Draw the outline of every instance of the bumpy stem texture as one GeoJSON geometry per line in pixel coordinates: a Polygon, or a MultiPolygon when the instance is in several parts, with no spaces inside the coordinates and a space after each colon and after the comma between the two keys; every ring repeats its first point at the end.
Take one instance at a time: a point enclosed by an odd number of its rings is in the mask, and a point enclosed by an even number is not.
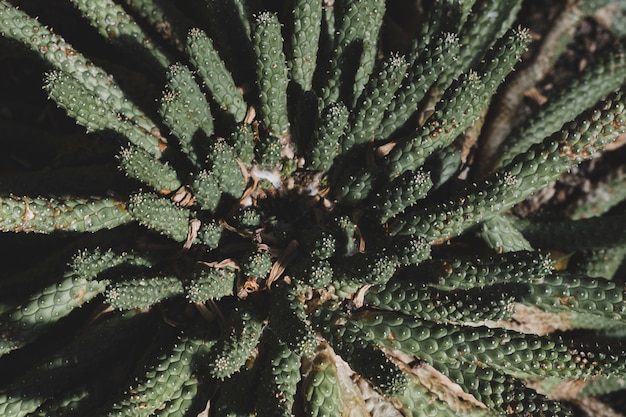
{"type": "Polygon", "coordinates": [[[397,217],[390,230],[395,234],[417,234],[430,237],[432,240],[445,239],[458,235],[468,228],[507,209],[549,183],[576,164],[590,157],[616,139],[618,135],[626,130],[626,118],[623,113],[624,105],[622,92],[618,91],[591,109],[585,112],[558,132],[545,139],[542,143],[532,146],[527,152],[516,157],[511,163],[494,173],[481,183],[469,185],[450,200],[437,201],[397,217]]]}
{"type": "Polygon", "coordinates": [[[123,203],[112,199],[74,199],[70,200],[37,198],[10,196],[0,198],[0,231],[22,232],[51,233],[58,231],[85,232],[93,232],[104,229],[110,229],[129,222],[131,218],[123,203]]]}

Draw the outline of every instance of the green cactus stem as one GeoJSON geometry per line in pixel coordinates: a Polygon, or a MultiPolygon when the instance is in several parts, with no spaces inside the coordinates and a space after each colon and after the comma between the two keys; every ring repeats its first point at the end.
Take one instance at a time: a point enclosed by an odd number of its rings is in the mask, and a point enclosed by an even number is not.
{"type": "Polygon", "coordinates": [[[0,222],[2,231],[21,232],[50,233],[58,231],[83,232],[93,232],[104,229],[111,229],[131,221],[131,217],[123,203],[112,199],[76,199],[72,200],[36,198],[12,196],[0,198],[0,209],[2,213],[0,222]]]}
{"type": "Polygon", "coordinates": [[[385,111],[394,96],[395,92],[402,82],[406,74],[408,63],[404,57],[394,54],[381,61],[379,66],[375,67],[370,78],[363,91],[357,100],[355,106],[348,119],[349,128],[342,139],[342,147],[344,153],[348,151],[353,147],[373,140],[375,133],[382,120],[385,111]]]}
{"type": "MultiPolygon", "coordinates": [[[[415,50],[416,57],[410,67],[407,78],[403,81],[386,109],[376,136],[378,138],[386,138],[404,125],[415,112],[419,104],[425,97],[432,85],[437,81],[437,77],[458,58],[459,42],[453,33],[445,33],[434,40],[431,45],[427,45],[423,50],[415,50]]],[[[432,8],[438,8],[434,4],[432,8]]]]}
{"type": "Polygon", "coordinates": [[[417,233],[437,239],[445,239],[459,234],[466,229],[507,209],[555,179],[573,165],[591,157],[593,153],[610,143],[625,129],[623,111],[622,92],[618,91],[578,117],[561,131],[557,132],[518,156],[506,166],[497,171],[481,183],[469,186],[451,201],[435,202],[436,216],[430,213],[433,209],[423,206],[417,211],[399,216],[391,228],[392,233],[409,234],[417,233]],[[472,214],[469,218],[465,216],[465,207],[471,208],[472,214]],[[538,159],[538,155],[542,155],[543,161],[538,159]]]}
{"type": "Polygon", "coordinates": [[[527,150],[530,146],[557,131],[562,125],[576,116],[581,108],[580,103],[596,102],[620,86],[626,72],[626,62],[622,53],[608,56],[585,71],[569,85],[562,90],[559,95],[552,100],[539,112],[534,117],[529,119],[511,135],[503,142],[503,150],[499,151],[500,164],[505,165],[518,154],[527,150]]]}
{"type": "Polygon", "coordinates": [[[499,253],[506,252],[510,252],[526,250],[530,251],[533,249],[530,243],[515,226],[511,220],[506,215],[497,215],[482,222],[476,234],[483,239],[488,246],[499,253]]]}
{"type": "Polygon", "coordinates": [[[334,48],[327,80],[322,95],[323,101],[326,105],[339,100],[351,107],[366,83],[375,61],[378,36],[385,10],[385,3],[380,0],[370,1],[356,0],[338,1],[335,17],[334,48]]]}
{"type": "Polygon", "coordinates": [[[118,159],[120,164],[120,169],[124,171],[128,176],[151,186],[160,193],[168,193],[176,190],[182,186],[175,170],[170,166],[157,160],[151,155],[141,149],[134,147],[124,148],[118,155],[118,159]]]}
{"type": "MultiPolygon", "coordinates": [[[[605,318],[608,326],[612,322],[624,320],[624,290],[618,287],[613,282],[597,278],[565,274],[560,274],[548,277],[539,283],[534,283],[529,286],[530,291],[519,299],[520,303],[538,307],[545,311],[563,312],[574,315],[594,315],[605,318]]],[[[576,327],[586,327],[580,321],[576,323],[576,327]]]]}
{"type": "Polygon", "coordinates": [[[141,127],[121,118],[117,110],[111,107],[105,98],[88,88],[78,79],[63,71],[55,71],[47,74],[44,87],[48,93],[50,98],[54,99],[58,104],[66,110],[69,116],[74,118],[78,124],[82,125],[89,131],[95,131],[111,129],[124,136],[133,144],[156,156],[160,156],[161,151],[164,147],[164,143],[150,132],[146,131],[141,127]]]}
{"type": "Polygon", "coordinates": [[[532,87],[548,72],[571,38],[576,27],[586,14],[592,14],[596,8],[603,7],[599,4],[604,2],[584,1],[569,3],[563,6],[553,21],[549,30],[542,39],[537,53],[526,67],[512,75],[511,80],[498,96],[497,101],[498,113],[494,115],[493,121],[485,128],[485,142],[489,144],[483,152],[482,158],[488,168],[483,170],[484,173],[491,168],[493,154],[512,130],[513,125],[512,121],[515,112],[522,100],[523,96],[522,92],[532,87]]]}
{"type": "MultiPolygon", "coordinates": [[[[43,408],[69,406],[60,404],[54,405],[48,402],[74,384],[81,385],[80,381],[104,363],[108,367],[122,354],[124,347],[129,341],[131,334],[137,336],[147,336],[149,331],[154,331],[156,322],[153,314],[147,313],[126,312],[119,316],[105,316],[67,345],[44,361],[39,360],[36,365],[17,378],[9,385],[3,388],[0,394],[0,408],[3,414],[9,416],[26,416],[43,404],[43,408]],[[49,382],[55,380],[55,385],[49,382]]],[[[69,398],[70,403],[81,401],[87,393],[82,389],[77,393],[73,393],[69,398]]]]}
{"type": "Polygon", "coordinates": [[[489,416],[572,417],[578,405],[605,404],[620,396],[626,379],[626,329],[623,159],[625,64],[619,45],[620,7],[605,31],[597,30],[594,10],[617,5],[607,0],[540,2],[482,0],[397,2],[381,0],[290,1],[204,0],[60,0],[50,3],[0,0],[0,26],[4,96],[1,107],[0,240],[4,262],[0,275],[0,416],[288,417],[485,417],[489,416]],[[531,86],[549,98],[547,104],[509,119],[501,98],[511,95],[514,108],[531,86]],[[567,45],[569,53],[554,65],[559,50],[531,43],[530,35],[548,45],[587,15],[579,35],[590,41],[567,45]],[[523,68],[551,71],[541,84],[523,68]],[[572,72],[570,51],[589,68],[572,72]],[[81,53],[31,14],[80,45],[81,53]],[[540,18],[559,15],[554,33],[540,18]]]}
{"type": "Polygon", "coordinates": [[[161,138],[158,128],[127,96],[123,91],[114,81],[112,77],[99,67],[94,65],[60,36],[56,34],[33,18],[3,0],[0,4],[0,32],[2,36],[17,40],[27,46],[55,68],[68,74],[80,81],[84,87],[90,90],[117,111],[157,138],[161,138]]]}
{"type": "Polygon", "coordinates": [[[261,335],[261,327],[262,323],[258,312],[247,306],[242,304],[234,306],[224,326],[221,336],[212,347],[208,357],[209,363],[209,371],[213,377],[222,380],[229,377],[240,370],[243,366],[255,347],[261,335]]]}
{"type": "Polygon", "coordinates": [[[229,295],[233,294],[236,275],[234,269],[211,267],[213,266],[199,264],[194,274],[186,285],[185,290],[186,295],[189,300],[195,303],[202,303],[211,300],[216,300],[229,295]]]}
{"type": "Polygon", "coordinates": [[[150,27],[157,31],[165,41],[179,50],[184,49],[185,40],[187,31],[193,26],[192,19],[175,6],[167,2],[158,0],[125,0],[124,2],[132,11],[150,24],[150,27]]]}
{"type": "Polygon", "coordinates": [[[166,67],[171,63],[169,59],[159,46],[155,45],[147,34],[123,8],[111,0],[98,0],[94,1],[76,0],[71,0],[75,7],[79,9],[84,17],[100,32],[100,34],[110,42],[120,44],[119,46],[125,49],[130,53],[139,55],[141,60],[149,61],[152,66],[160,66],[161,69],[166,67]]]}
{"type": "Polygon", "coordinates": [[[40,292],[34,294],[24,303],[16,305],[11,309],[7,310],[2,316],[2,337],[0,341],[0,356],[20,348],[31,342],[53,324],[104,291],[106,282],[92,281],[68,272],[58,283],[44,289],[40,292]]]}
{"type": "Polygon", "coordinates": [[[349,113],[346,107],[341,103],[333,103],[326,107],[323,111],[317,127],[313,135],[310,156],[310,163],[311,169],[321,171],[327,171],[332,165],[334,159],[340,151],[339,140],[347,126],[349,113]]]}
{"type": "Polygon", "coordinates": [[[531,223],[521,220],[516,221],[514,225],[534,246],[538,247],[556,249],[566,252],[582,249],[604,249],[624,244],[624,230],[621,226],[626,219],[624,214],[618,215],[608,215],[577,220],[569,220],[551,221],[531,223]],[[572,243],[574,238],[578,244],[572,243]]]}
{"type": "Polygon", "coordinates": [[[450,145],[457,136],[475,122],[487,105],[487,101],[513,66],[519,59],[529,40],[529,35],[524,31],[511,30],[494,45],[493,49],[487,53],[482,63],[475,70],[464,74],[446,90],[440,102],[440,106],[426,123],[424,127],[406,137],[397,140],[397,144],[391,151],[385,161],[390,177],[395,178],[404,172],[421,166],[429,155],[440,149],[450,145]]]}
{"type": "Polygon", "coordinates": [[[328,350],[322,350],[316,354],[313,361],[311,370],[307,378],[303,381],[306,400],[306,407],[305,411],[307,416],[316,417],[320,417],[324,415],[341,415],[342,406],[337,379],[337,369],[333,359],[328,350]]]}
{"type": "Polygon", "coordinates": [[[163,94],[159,111],[164,121],[178,139],[181,149],[190,160],[197,166],[200,162],[196,150],[202,142],[203,136],[209,137],[213,134],[214,126],[209,104],[206,99],[189,68],[180,64],[176,64],[169,67],[167,74],[168,82],[166,90],[163,94]]]}
{"type": "Polygon", "coordinates": [[[261,371],[260,380],[261,384],[257,398],[257,413],[268,416],[283,416],[288,417],[292,415],[292,409],[296,392],[297,386],[301,376],[300,371],[300,356],[295,353],[284,344],[274,339],[273,344],[270,338],[270,343],[267,361],[261,371]]]}
{"type": "Polygon", "coordinates": [[[111,416],[128,415],[149,416],[162,407],[163,403],[176,397],[185,384],[192,377],[194,369],[194,361],[202,351],[206,351],[210,345],[187,335],[181,335],[180,338],[162,347],[152,360],[139,369],[130,389],[111,405],[109,410],[102,410],[102,415],[111,416]]]}
{"type": "Polygon", "coordinates": [[[232,115],[237,122],[242,121],[247,111],[247,107],[244,101],[241,93],[238,89],[230,73],[226,68],[211,40],[204,32],[197,28],[190,31],[187,40],[186,50],[190,57],[191,62],[197,70],[203,81],[222,110],[226,111],[232,115]]]}
{"type": "Polygon", "coordinates": [[[177,206],[171,201],[151,193],[139,193],[132,195],[128,203],[128,209],[132,217],[148,228],[153,229],[179,242],[184,242],[187,238],[189,230],[189,220],[190,214],[189,210],[177,206]]]}
{"type": "Polygon", "coordinates": [[[418,275],[422,277],[422,282],[429,286],[443,290],[468,289],[502,283],[512,283],[540,281],[552,272],[553,260],[546,254],[534,251],[519,251],[506,253],[483,258],[462,258],[429,260],[419,265],[412,270],[407,271],[407,275],[418,275]]]}
{"type": "Polygon", "coordinates": [[[288,70],[283,49],[283,42],[280,30],[280,24],[276,15],[268,12],[263,12],[256,17],[252,38],[257,59],[257,74],[260,103],[260,108],[264,123],[270,132],[279,136],[285,134],[289,128],[287,102],[288,70]]]}
{"type": "Polygon", "coordinates": [[[288,58],[288,62],[291,80],[300,85],[303,91],[308,91],[312,89],[312,84],[317,58],[321,28],[323,7],[319,2],[317,4],[309,2],[305,0],[300,0],[294,3],[293,12],[293,23],[294,25],[290,42],[291,48],[291,53],[288,58]]]}
{"type": "Polygon", "coordinates": [[[129,309],[144,309],[150,307],[163,300],[169,298],[182,294],[184,290],[181,281],[175,277],[161,276],[149,277],[135,278],[108,284],[105,294],[106,301],[111,307],[124,310],[129,309]]]}
{"type": "Polygon", "coordinates": [[[316,339],[313,330],[310,325],[306,320],[304,305],[300,299],[298,293],[294,287],[280,283],[273,288],[273,296],[274,300],[270,310],[270,315],[273,316],[275,321],[279,321],[285,323],[277,327],[274,332],[281,343],[298,356],[310,356],[314,351],[316,344],[316,339]]]}

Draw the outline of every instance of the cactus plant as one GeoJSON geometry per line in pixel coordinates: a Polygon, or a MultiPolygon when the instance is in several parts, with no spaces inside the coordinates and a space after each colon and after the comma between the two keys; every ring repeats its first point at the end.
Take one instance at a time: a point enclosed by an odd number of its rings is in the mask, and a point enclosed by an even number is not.
{"type": "MultiPolygon", "coordinates": [[[[520,218],[513,208],[610,146],[626,131],[626,58],[613,50],[556,93],[552,101],[492,143],[486,143],[496,125],[483,115],[498,112],[498,89],[512,95],[507,80],[532,39],[516,22],[525,10],[521,0],[419,1],[417,29],[402,28],[384,0],[270,1],[71,0],[70,4],[114,49],[103,57],[75,49],[61,36],[9,0],[0,0],[0,33],[14,51],[29,50],[45,71],[42,86],[50,99],[89,134],[47,134],[34,143],[54,150],[40,168],[7,167],[0,177],[0,239],[30,253],[28,266],[11,262],[0,282],[0,415],[6,416],[406,416],[572,416],[572,405],[621,388],[626,377],[626,303],[621,265],[625,252],[622,194],[600,205],[601,191],[545,218],[520,218]],[[467,155],[473,133],[491,160],[477,164],[467,155]],[[86,151],[75,139],[95,144],[86,151]]],[[[613,2],[582,0],[561,5],[578,21],[613,2]]],[[[1,122],[28,141],[35,130],[1,122]]],[[[623,187],[621,169],[610,174],[611,188],[623,187]]]]}

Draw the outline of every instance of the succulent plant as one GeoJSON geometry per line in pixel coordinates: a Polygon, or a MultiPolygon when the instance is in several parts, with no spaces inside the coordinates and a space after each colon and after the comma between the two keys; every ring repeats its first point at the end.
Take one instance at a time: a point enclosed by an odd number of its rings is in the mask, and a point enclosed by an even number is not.
{"type": "Polygon", "coordinates": [[[625,217],[620,211],[624,176],[611,171],[587,196],[561,213],[523,218],[511,210],[614,142],[626,131],[626,59],[620,51],[609,52],[560,88],[537,112],[520,121],[502,103],[517,107],[526,89],[539,81],[528,74],[547,72],[561,50],[549,47],[551,40],[612,1],[566,2],[554,30],[527,65],[512,73],[531,41],[529,30],[516,26],[522,0],[419,1],[419,25],[403,28],[388,11],[385,0],[269,1],[70,0],[73,6],[115,48],[106,59],[84,55],[56,33],[7,0],[0,0],[0,34],[25,46],[47,66],[43,84],[49,98],[89,133],[87,137],[63,135],[40,140],[56,151],[42,170],[6,169],[0,179],[0,228],[4,242],[16,242],[38,261],[9,268],[0,283],[0,408],[1,416],[489,416],[570,416],[572,403],[583,408],[601,394],[618,390],[626,378],[624,275],[617,272],[626,252],[625,217]]]}

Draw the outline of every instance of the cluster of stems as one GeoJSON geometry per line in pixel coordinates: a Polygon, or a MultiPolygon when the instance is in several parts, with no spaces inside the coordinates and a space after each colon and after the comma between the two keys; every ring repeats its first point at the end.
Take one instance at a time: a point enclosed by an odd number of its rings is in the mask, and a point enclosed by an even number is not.
{"type": "MultiPolygon", "coordinates": [[[[63,169],[52,165],[35,174],[21,170],[0,174],[0,229],[2,237],[48,235],[64,244],[44,249],[51,256],[0,280],[0,415],[10,417],[45,416],[196,416],[205,411],[211,416],[390,416],[572,416],[569,405],[550,396],[556,382],[577,381],[589,397],[617,389],[626,376],[626,302],[620,265],[626,253],[626,223],[620,198],[602,199],[603,190],[624,188],[621,171],[613,171],[586,200],[575,203],[561,218],[519,219],[510,210],[612,144],[626,131],[626,58],[614,51],[588,67],[529,118],[498,139],[490,139],[500,120],[484,116],[498,110],[499,94],[511,94],[507,81],[531,43],[529,31],[517,25],[518,14],[526,12],[521,0],[423,1],[415,12],[417,29],[406,29],[385,0],[269,1],[74,0],[68,1],[121,56],[98,58],[76,50],[60,35],[7,0],[0,0],[0,36],[23,46],[44,63],[43,88],[50,99],[93,138],[112,144],[98,153],[124,175],[119,177],[90,163],[63,169]],[[124,77],[135,75],[144,91],[162,91],[141,105],[124,77]],[[94,183],[83,194],[64,190],[62,185],[84,175],[94,183]],[[490,155],[489,163],[473,164],[467,150],[476,146],[490,155]],[[110,184],[106,192],[98,191],[97,184],[110,184]]],[[[565,12],[586,17],[611,2],[581,1],[564,4],[565,12]]],[[[55,146],[81,160],[72,138],[61,136],[55,146]]]]}

